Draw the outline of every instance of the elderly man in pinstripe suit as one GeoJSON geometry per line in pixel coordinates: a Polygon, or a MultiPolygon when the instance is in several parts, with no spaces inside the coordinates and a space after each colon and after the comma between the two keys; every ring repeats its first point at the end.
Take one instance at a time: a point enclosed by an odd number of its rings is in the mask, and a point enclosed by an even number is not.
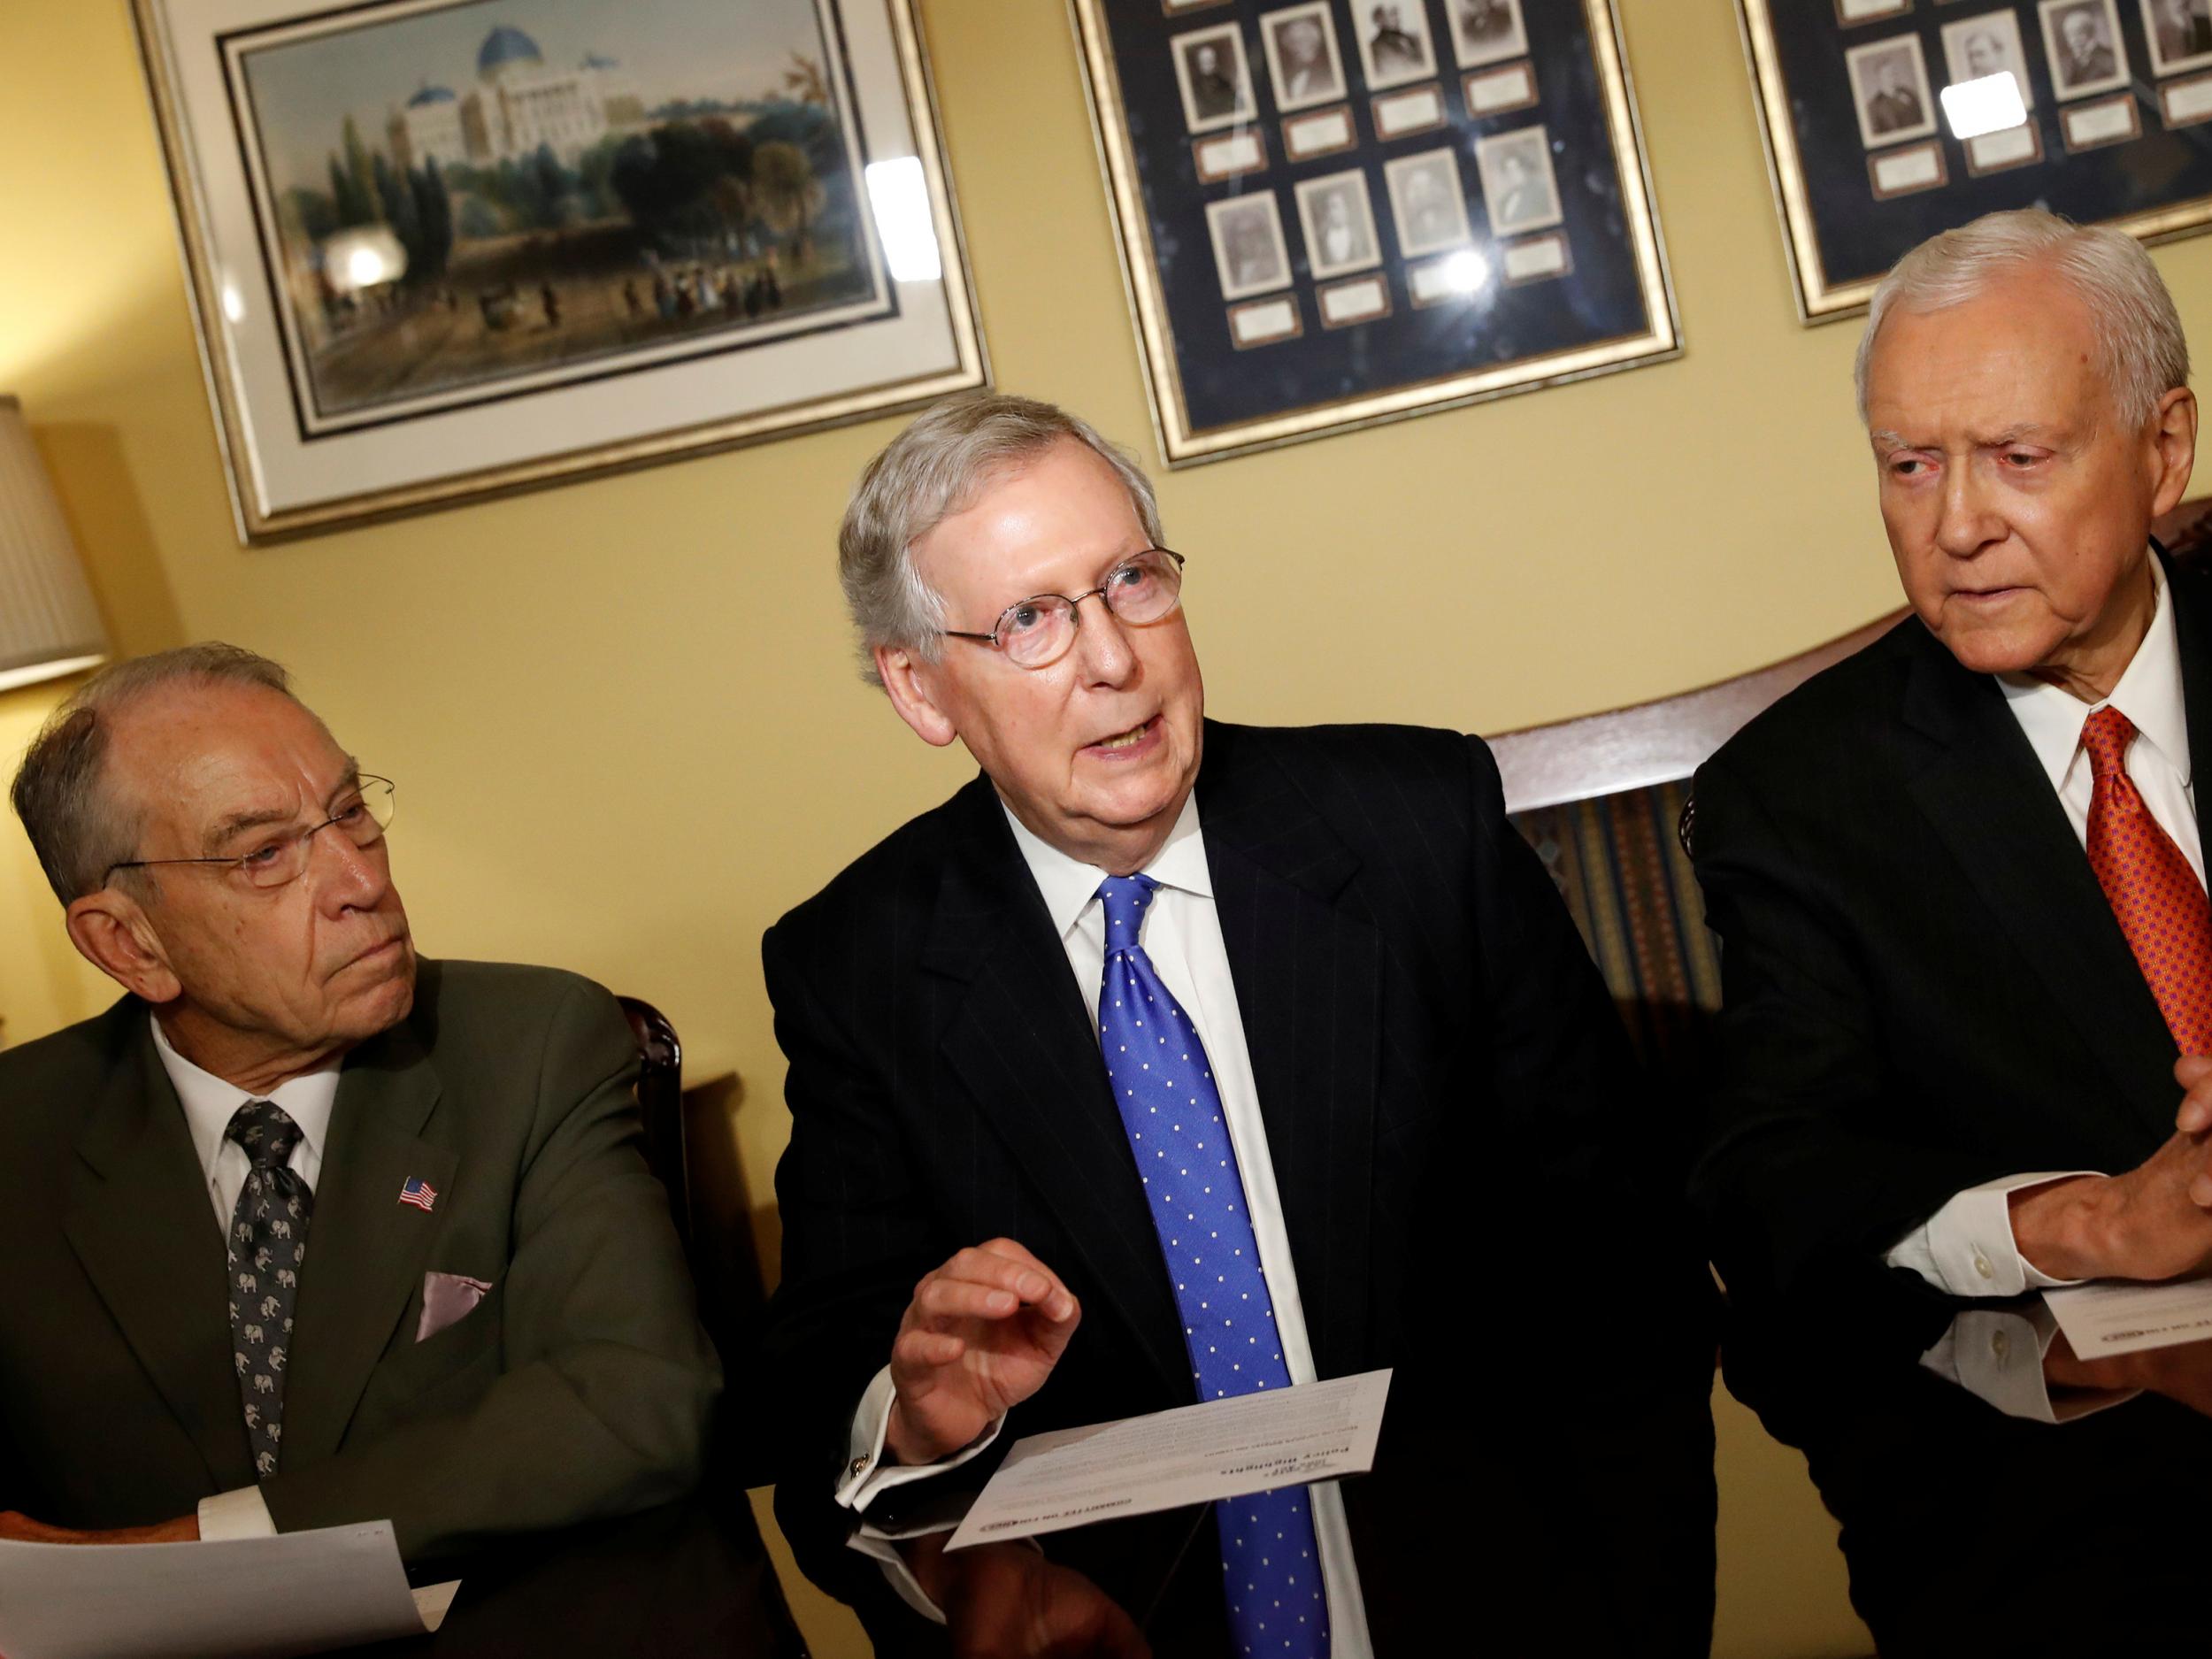
{"type": "Polygon", "coordinates": [[[1557,895],[1504,818],[1497,772],[1479,740],[1402,727],[1266,730],[1208,723],[1181,583],[1144,475],[1087,425],[1047,404],[990,395],[939,405],[872,462],[842,526],[840,565],[875,682],[925,741],[966,744],[983,776],[875,848],[772,930],[763,946],[795,1125],[779,1178],[786,1271],[772,1330],[783,1521],[812,1576],[859,1607],[885,1652],[942,1642],[974,1653],[1417,1653],[1446,1629],[1604,1652],[1702,1652],[1710,1619],[1709,1289],[1674,1212],[1680,1176],[1656,1150],[1617,1020],[1557,895]],[[1387,1366],[1397,1375],[1375,1475],[1056,1535],[1042,1552],[1010,1545],[944,1555],[925,1511],[981,1476],[1013,1436],[1387,1366]],[[1569,1340],[1563,1305],[1608,1289],[1603,1362],[1565,1365],[1546,1389],[1559,1441],[1493,1398],[1499,1361],[1569,1340]],[[1515,1520],[1514,1543],[1471,1560],[1458,1521],[1471,1510],[1515,1520]]]}

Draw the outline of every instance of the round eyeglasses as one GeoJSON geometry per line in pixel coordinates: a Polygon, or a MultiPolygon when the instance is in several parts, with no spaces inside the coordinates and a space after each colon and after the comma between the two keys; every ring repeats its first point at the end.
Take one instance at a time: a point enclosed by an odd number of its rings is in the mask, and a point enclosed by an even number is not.
{"type": "Polygon", "coordinates": [[[942,635],[992,645],[1018,667],[1034,669],[1049,665],[1071,649],[1080,626],[1079,604],[1086,599],[1097,596],[1120,622],[1138,626],[1163,620],[1179,607],[1185,557],[1164,548],[1149,548],[1115,565],[1097,588],[1073,596],[1051,594],[1033,595],[1006,608],[989,634],[940,629],[942,635]]]}
{"type": "Polygon", "coordinates": [[[312,837],[334,826],[357,849],[366,849],[380,842],[396,812],[396,787],[389,780],[364,773],[349,787],[329,818],[306,827],[262,833],[252,837],[251,850],[238,856],[127,861],[110,866],[102,878],[104,883],[119,870],[180,865],[215,867],[231,871],[250,886],[260,888],[280,887],[297,879],[306,869],[312,837]]]}

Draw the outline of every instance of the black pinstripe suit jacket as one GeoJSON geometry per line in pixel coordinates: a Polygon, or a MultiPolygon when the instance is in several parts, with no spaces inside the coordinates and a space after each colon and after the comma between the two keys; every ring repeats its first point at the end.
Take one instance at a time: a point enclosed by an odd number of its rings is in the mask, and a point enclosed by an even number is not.
{"type": "MultiPolygon", "coordinates": [[[[1457,1525],[1468,1501],[1528,1521],[1517,1544],[1484,1548],[1494,1594],[1526,1599],[1616,1564],[1640,1579],[1633,1633],[1606,1632],[1612,1651],[1699,1651],[1710,1605],[1709,1325],[1702,1263],[1675,1224],[1679,1174],[1654,1151],[1624,1035],[1596,972],[1541,866],[1505,819],[1495,766],[1479,739],[1404,727],[1249,728],[1208,723],[1198,791],[1205,846],[1313,1352],[1322,1377],[1397,1368],[1378,1473],[1346,1488],[1371,1627],[1387,1651],[1429,1616],[1471,1609],[1479,1573],[1457,1525]],[[1621,1289],[1603,1365],[1565,1368],[1536,1394],[1578,1422],[1575,1450],[1529,1433],[1531,1364],[1544,1370],[1554,1289],[1586,1293],[1599,1273],[1621,1289]],[[1493,1396],[1509,1364],[1517,1400],[1493,1396]]],[[[964,1245],[1009,1235],[1056,1269],[1085,1307],[1083,1321],[1053,1376],[1010,1425],[1019,1434],[1191,1403],[1194,1386],[1165,1268],[1079,988],[988,780],[981,778],[880,843],[769,932],[763,947],[795,1125],[778,1177],[784,1271],[767,1346],[781,1400],[780,1512],[811,1575],[863,1607],[882,1643],[896,1644],[873,1566],[841,1547],[848,1517],[830,1502],[855,1402],[882,1363],[915,1280],[964,1245]]],[[[1125,1523],[1058,1536],[1050,1544],[1141,1613],[1188,1525],[1125,1523]]],[[[1190,1617],[1219,1608],[1217,1557],[1208,1537],[1187,1554],[1190,1617]]],[[[1494,1600],[1478,1623],[1501,1628],[1494,1600]]]]}

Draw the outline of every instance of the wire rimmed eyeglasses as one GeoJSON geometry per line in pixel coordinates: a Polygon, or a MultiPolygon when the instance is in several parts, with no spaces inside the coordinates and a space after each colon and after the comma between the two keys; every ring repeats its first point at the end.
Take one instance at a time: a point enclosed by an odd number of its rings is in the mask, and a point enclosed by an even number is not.
{"type": "Polygon", "coordinates": [[[133,860],[111,864],[103,875],[103,884],[121,870],[189,865],[222,869],[235,873],[254,887],[268,888],[285,886],[304,872],[313,836],[335,826],[356,848],[365,849],[380,843],[396,812],[396,786],[388,779],[364,773],[351,784],[329,817],[312,825],[261,835],[248,852],[239,856],[133,860]]]}
{"type": "Polygon", "coordinates": [[[1161,621],[1178,609],[1186,557],[1170,549],[1154,547],[1144,549],[1113,565],[1098,587],[1074,596],[1052,594],[1033,595],[1007,607],[989,634],[943,629],[941,635],[991,645],[1018,666],[1040,669],[1057,660],[1072,646],[1080,625],[1079,604],[1095,596],[1122,622],[1137,626],[1161,621]]]}

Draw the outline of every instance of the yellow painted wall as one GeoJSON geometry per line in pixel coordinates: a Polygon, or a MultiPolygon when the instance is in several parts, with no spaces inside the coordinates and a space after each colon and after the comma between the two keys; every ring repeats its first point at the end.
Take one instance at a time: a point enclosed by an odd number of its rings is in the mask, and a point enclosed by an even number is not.
{"type": "MultiPolygon", "coordinates": [[[[846,488],[891,426],[876,424],[263,551],[235,544],[176,259],[165,180],[121,0],[8,0],[0,106],[0,389],[20,394],[124,649],[225,636],[283,658],[347,744],[402,785],[395,860],[424,946],[432,952],[560,962],[662,1003],[701,1064],[734,1066],[748,1086],[734,1128],[771,1248],[770,1174],[787,1125],[756,947],[763,928],[872,841],[962,781],[965,762],[918,744],[853,675],[832,572],[832,532],[846,488]]],[[[1854,329],[1796,324],[1730,0],[1620,0],[1689,352],[1681,362],[1160,479],[1171,539],[1194,557],[1189,604],[1217,714],[1263,722],[1391,718],[1493,731],[1667,694],[1790,654],[1863,622],[1896,603],[1847,386],[1854,329]]],[[[952,165],[999,384],[1063,401],[1149,454],[1145,403],[1066,17],[1052,0],[922,0],[952,165]]],[[[1866,1645],[1842,1605],[1832,1536],[1795,1461],[1731,1407],[1724,1425],[1722,1654],[1835,1654],[1866,1645]]],[[[17,1041],[94,1010],[105,995],[65,946],[12,819],[0,826],[0,1011],[17,1041]]],[[[2186,323],[2212,340],[2212,240],[2159,250],[2186,323]]],[[[0,761],[12,756],[61,687],[0,696],[0,761]]]]}

